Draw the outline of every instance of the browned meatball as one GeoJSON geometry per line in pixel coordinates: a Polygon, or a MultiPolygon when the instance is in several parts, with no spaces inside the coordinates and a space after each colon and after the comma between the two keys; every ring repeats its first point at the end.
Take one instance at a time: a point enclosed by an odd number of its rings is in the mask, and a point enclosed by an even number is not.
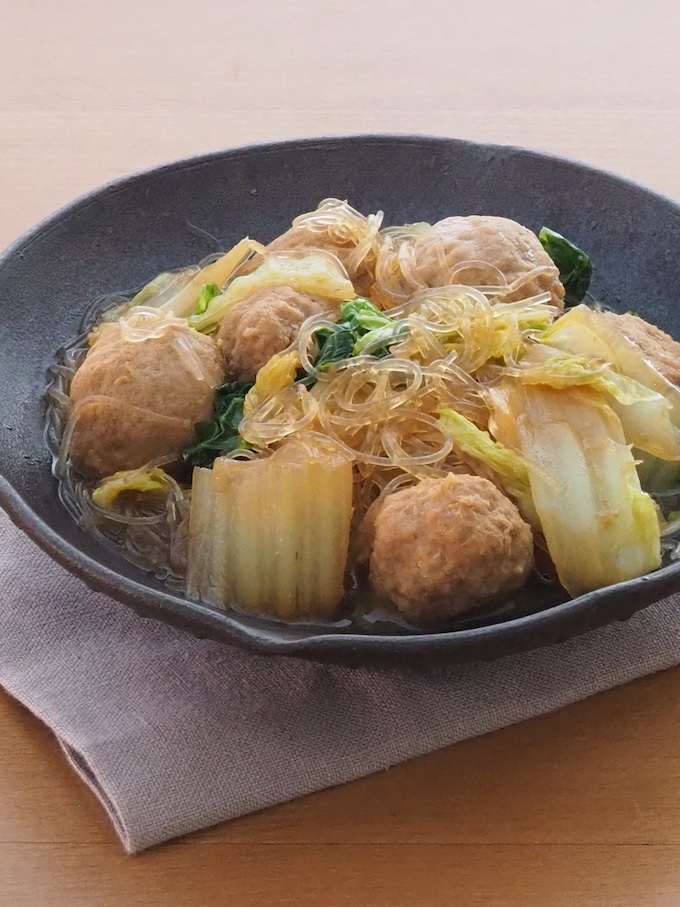
{"type": "Polygon", "coordinates": [[[345,202],[337,199],[327,199],[319,205],[316,211],[295,219],[291,228],[268,245],[269,251],[291,251],[319,249],[332,253],[340,260],[357,290],[364,294],[368,292],[374,281],[377,249],[381,241],[377,231],[382,215],[378,215],[379,220],[365,217],[345,202]],[[358,244],[362,248],[357,252],[358,244]]]}
{"type": "Polygon", "coordinates": [[[338,305],[324,298],[299,292],[288,287],[263,288],[228,310],[220,326],[218,340],[224,354],[229,380],[253,381],[259,369],[274,355],[287,348],[295,339],[303,322],[312,315],[334,312],[338,305]]]}
{"type": "MultiPolygon", "coordinates": [[[[515,221],[503,217],[485,216],[455,217],[443,219],[414,241],[414,247],[417,277],[429,287],[447,286],[451,281],[449,276],[454,267],[465,262],[480,261],[492,265],[502,273],[509,285],[538,266],[547,267],[548,271],[524,283],[514,292],[503,297],[503,301],[513,301],[550,291],[553,304],[563,308],[564,289],[560,281],[558,270],[535,234],[515,221]]],[[[460,272],[453,281],[470,286],[492,286],[498,283],[490,270],[470,268],[460,272]]]]}
{"type": "Polygon", "coordinates": [[[377,590],[391,599],[409,622],[427,625],[450,619],[489,598],[522,587],[533,565],[533,541],[531,529],[523,520],[514,504],[489,481],[475,476],[451,475],[441,479],[427,479],[415,486],[397,492],[385,499],[375,517],[375,534],[370,563],[370,578],[377,590]]]}
{"type": "Polygon", "coordinates": [[[123,338],[119,323],[103,325],[96,334],[92,348],[72,381],[70,396],[76,421],[71,444],[71,457],[79,472],[97,477],[103,477],[123,469],[137,468],[157,457],[177,454],[194,439],[194,424],[212,417],[215,388],[224,381],[224,363],[219,350],[213,340],[183,325],[170,325],[162,335],[131,343],[123,338]]]}
{"type": "Polygon", "coordinates": [[[74,410],[77,421],[71,445],[71,457],[79,472],[99,479],[121,470],[137,468],[161,456],[175,455],[194,438],[194,423],[190,420],[164,416],[109,397],[101,396],[92,396],[84,399],[74,410]]]}
{"type": "Polygon", "coordinates": [[[659,328],[647,322],[642,318],[629,314],[618,315],[613,313],[602,313],[601,317],[605,319],[609,325],[636,344],[644,355],[667,380],[676,385],[680,386],[680,344],[659,328]]]}
{"type": "Polygon", "coordinates": [[[350,280],[359,292],[367,294],[373,282],[375,266],[375,254],[369,253],[357,266],[353,263],[352,256],[357,244],[350,242],[344,244],[340,243],[327,233],[313,232],[303,225],[293,227],[281,236],[274,240],[267,248],[271,251],[287,251],[311,249],[320,249],[334,254],[340,261],[346,270],[350,280]]]}

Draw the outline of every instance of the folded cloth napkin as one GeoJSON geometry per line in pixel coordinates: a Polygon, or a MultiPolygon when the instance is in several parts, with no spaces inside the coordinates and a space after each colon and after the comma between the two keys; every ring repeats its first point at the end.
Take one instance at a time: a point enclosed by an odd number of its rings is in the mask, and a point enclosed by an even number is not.
{"type": "Polygon", "coordinates": [[[379,770],[411,757],[544,713],[646,674],[680,663],[680,595],[661,602],[628,620],[554,647],[488,663],[411,669],[350,669],[289,659],[256,656],[192,636],[155,621],[142,619],[124,606],[89,589],[45,556],[0,513],[0,683],[54,731],[72,765],[103,803],[127,852],[136,852],[177,836],[379,770]]]}

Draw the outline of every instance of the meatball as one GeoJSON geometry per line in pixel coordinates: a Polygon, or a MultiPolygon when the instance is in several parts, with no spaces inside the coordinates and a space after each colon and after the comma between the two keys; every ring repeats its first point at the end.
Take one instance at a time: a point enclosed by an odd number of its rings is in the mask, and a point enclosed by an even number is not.
{"type": "Polygon", "coordinates": [[[229,380],[253,381],[259,369],[274,355],[287,348],[295,339],[303,322],[312,315],[334,312],[336,306],[329,300],[299,292],[288,287],[264,288],[233,306],[225,315],[218,333],[218,342],[224,354],[229,380]]]}
{"type": "MultiPolygon", "coordinates": [[[[480,261],[492,265],[502,273],[509,285],[538,266],[549,268],[547,272],[525,282],[514,292],[502,298],[508,302],[549,291],[554,305],[563,308],[564,291],[557,268],[533,232],[516,222],[507,218],[491,216],[457,216],[443,219],[414,241],[415,271],[420,280],[430,287],[447,286],[450,282],[450,275],[453,268],[465,262],[480,261]]],[[[487,269],[472,267],[463,271],[454,280],[465,285],[492,286],[497,284],[497,277],[487,269]]]]}
{"type": "MultiPolygon", "coordinates": [[[[271,251],[299,251],[320,249],[335,255],[345,268],[351,281],[360,293],[367,294],[375,279],[376,255],[380,242],[378,231],[382,218],[382,212],[366,217],[343,200],[336,199],[326,199],[313,211],[295,218],[290,229],[272,241],[267,248],[271,251]]],[[[257,263],[257,259],[250,266],[257,263]]]]}
{"type": "Polygon", "coordinates": [[[498,594],[520,588],[525,581],[533,565],[533,540],[531,528],[524,522],[514,504],[489,481],[476,476],[451,475],[441,479],[427,479],[415,486],[396,492],[385,499],[375,517],[373,550],[370,559],[370,578],[376,590],[390,598],[409,622],[428,625],[447,620],[498,594]]]}
{"type": "Polygon", "coordinates": [[[158,457],[169,455],[175,456],[193,440],[195,424],[210,418],[213,411],[215,388],[223,382],[225,370],[222,355],[212,339],[182,325],[170,324],[161,335],[134,342],[125,341],[119,323],[104,324],[95,334],[92,347],[72,381],[70,394],[75,420],[70,456],[79,472],[96,477],[103,477],[120,470],[137,468],[158,457]]]}
{"type": "Polygon", "coordinates": [[[680,344],[659,328],[632,314],[619,315],[612,313],[602,313],[600,317],[604,318],[607,323],[638,346],[644,355],[667,380],[676,385],[680,386],[680,344]]]}
{"type": "Polygon", "coordinates": [[[353,241],[340,242],[328,232],[318,232],[310,230],[305,224],[293,226],[267,246],[270,251],[284,251],[320,249],[331,253],[337,257],[346,270],[350,280],[357,290],[363,293],[368,292],[374,280],[375,264],[375,255],[371,250],[359,264],[353,264],[352,257],[357,244],[353,241]]]}

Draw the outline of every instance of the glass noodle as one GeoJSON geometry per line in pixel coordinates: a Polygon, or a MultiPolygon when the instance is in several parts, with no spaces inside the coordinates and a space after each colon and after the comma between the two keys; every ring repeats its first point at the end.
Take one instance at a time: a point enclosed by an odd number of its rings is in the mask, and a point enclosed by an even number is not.
{"type": "MultiPolygon", "coordinates": [[[[206,369],[192,344],[193,330],[213,335],[232,306],[246,304],[255,293],[283,287],[328,301],[328,310],[305,319],[290,344],[261,368],[254,388],[243,376],[234,381],[246,388],[231,430],[235,448],[224,457],[253,460],[274,456],[290,438],[323,437],[352,462],[355,523],[359,523],[373,503],[412,483],[457,473],[477,473],[504,487],[502,470],[489,468],[474,452],[474,444],[496,444],[494,401],[502,391],[502,377],[528,378],[529,353],[550,329],[564,347],[571,337],[554,324],[561,314],[549,292],[536,293],[537,280],[555,272],[549,265],[536,267],[510,283],[495,265],[471,258],[449,267],[443,242],[430,246],[443,286],[427,286],[417,245],[433,228],[425,222],[382,229],[383,212],[365,216],[339,199],[325,199],[316,210],[295,218],[290,229],[267,247],[246,237],[231,250],[212,254],[197,265],[160,274],[136,293],[99,299],[84,320],[80,335],[62,349],[49,374],[47,435],[62,503],[79,525],[105,543],[117,546],[129,560],[183,589],[192,480],[173,457],[164,457],[96,484],[75,472],[70,455],[71,438],[81,410],[69,401],[70,382],[87,354],[89,338],[115,321],[125,343],[139,344],[168,335],[189,374],[201,381],[206,369]],[[342,305],[363,305],[372,310],[372,323],[362,334],[344,319],[342,305]],[[443,410],[455,411],[468,435],[467,448],[444,417],[443,410]],[[342,333],[349,346],[335,345],[335,358],[328,357],[323,345],[342,333]],[[269,380],[259,382],[266,368],[269,380]]],[[[677,517],[664,542],[678,556],[674,535],[680,524],[677,517]]],[[[508,430],[504,449],[518,459],[516,440],[508,430]]],[[[214,451],[227,450],[220,435],[214,451]]],[[[220,463],[220,469],[241,469],[235,464],[220,463]]],[[[196,445],[216,443],[210,434],[196,445]]],[[[538,476],[540,466],[526,461],[538,476]]]]}

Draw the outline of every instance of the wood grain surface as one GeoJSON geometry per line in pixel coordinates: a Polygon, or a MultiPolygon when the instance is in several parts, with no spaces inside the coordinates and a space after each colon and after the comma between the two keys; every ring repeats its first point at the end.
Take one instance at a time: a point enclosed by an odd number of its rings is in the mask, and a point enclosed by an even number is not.
{"type": "MultiPolygon", "coordinates": [[[[110,0],[105,6],[88,0],[0,0],[0,247],[72,197],[114,177],[173,158],[256,140],[373,131],[432,133],[536,147],[606,167],[680,199],[680,14],[674,0],[573,0],[569,3],[433,0],[278,0],[249,4],[218,0],[110,0]]],[[[676,907],[680,902],[680,670],[651,677],[559,712],[428,756],[367,779],[249,817],[132,858],[125,857],[100,806],[68,768],[51,734],[15,703],[0,693],[0,906],[32,907],[156,907],[217,904],[316,907],[457,906],[473,907],[676,907]]]]}

